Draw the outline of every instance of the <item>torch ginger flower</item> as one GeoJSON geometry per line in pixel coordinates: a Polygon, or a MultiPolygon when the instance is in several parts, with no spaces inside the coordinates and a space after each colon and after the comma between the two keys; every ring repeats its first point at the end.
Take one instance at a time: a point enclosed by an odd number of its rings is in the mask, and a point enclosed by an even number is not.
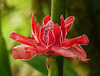
{"type": "Polygon", "coordinates": [[[33,15],[31,12],[32,22],[32,38],[28,38],[20,35],[16,33],[15,32],[11,33],[10,38],[12,38],[14,40],[18,41],[23,44],[21,45],[17,45],[19,46],[14,47],[13,52],[13,56],[15,59],[19,59],[28,60],[32,58],[37,54],[41,54],[47,56],[57,55],[61,55],[65,57],[69,57],[73,59],[74,60],[78,59],[82,61],[86,62],[90,59],[85,58],[87,57],[85,52],[80,45],[88,45],[89,41],[86,35],[84,35],[74,38],[70,39],[66,39],[66,35],[68,32],[73,23],[74,19],[74,16],[71,16],[65,20],[64,21],[62,14],[61,17],[61,25],[60,27],[57,23],[55,24],[53,23],[49,15],[46,16],[43,21],[43,25],[41,27],[39,23],[36,24],[34,18],[33,19],[33,15]]]}

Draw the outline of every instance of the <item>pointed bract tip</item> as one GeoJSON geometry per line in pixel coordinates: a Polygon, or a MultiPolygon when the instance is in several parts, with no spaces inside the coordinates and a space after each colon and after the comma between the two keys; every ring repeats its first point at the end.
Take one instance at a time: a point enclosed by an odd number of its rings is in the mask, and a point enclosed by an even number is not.
{"type": "Polygon", "coordinates": [[[70,18],[75,19],[75,17],[74,16],[70,16],[70,18]]]}
{"type": "Polygon", "coordinates": [[[33,12],[31,12],[31,17],[33,17],[33,12]]]}
{"type": "Polygon", "coordinates": [[[63,18],[63,15],[61,15],[60,18],[63,18]]]}
{"type": "Polygon", "coordinates": [[[78,59],[84,62],[89,63],[87,62],[91,59],[78,59]]]}
{"type": "Polygon", "coordinates": [[[82,37],[83,37],[86,44],[84,45],[88,45],[89,44],[89,40],[87,36],[86,35],[82,35],[82,37]]]}
{"type": "Polygon", "coordinates": [[[51,19],[52,18],[48,15],[44,17],[43,24],[45,24],[46,25],[51,19]]]}
{"type": "Polygon", "coordinates": [[[9,37],[10,37],[10,38],[15,40],[17,38],[15,36],[16,32],[12,32],[9,37]]]}

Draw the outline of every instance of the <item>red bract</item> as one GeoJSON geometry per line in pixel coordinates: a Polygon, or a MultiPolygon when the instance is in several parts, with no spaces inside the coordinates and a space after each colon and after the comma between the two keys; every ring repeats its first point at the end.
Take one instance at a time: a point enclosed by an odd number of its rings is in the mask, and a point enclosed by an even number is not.
{"type": "Polygon", "coordinates": [[[46,56],[57,55],[61,55],[65,57],[69,57],[73,59],[74,60],[78,59],[82,61],[87,62],[89,59],[86,58],[86,54],[84,50],[82,49],[80,45],[88,45],[89,41],[86,35],[84,35],[71,39],[66,39],[66,35],[68,32],[73,23],[74,19],[74,16],[71,16],[64,21],[62,14],[61,17],[61,25],[60,27],[57,23],[55,24],[53,23],[49,15],[46,16],[43,21],[43,25],[41,27],[39,23],[36,24],[34,18],[33,19],[33,15],[31,12],[32,20],[32,38],[28,38],[20,35],[16,33],[15,32],[11,33],[10,38],[11,38],[24,44],[20,45],[19,45],[15,47],[14,46],[13,53],[13,57],[16,59],[21,59],[28,60],[32,58],[33,57],[37,54],[41,54],[46,56]]]}

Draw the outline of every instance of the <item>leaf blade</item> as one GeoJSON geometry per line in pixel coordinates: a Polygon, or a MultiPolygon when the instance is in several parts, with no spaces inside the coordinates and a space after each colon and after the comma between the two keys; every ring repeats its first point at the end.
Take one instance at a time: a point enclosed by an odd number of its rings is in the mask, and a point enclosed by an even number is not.
{"type": "Polygon", "coordinates": [[[31,60],[25,61],[27,63],[31,65],[31,66],[39,71],[44,74],[47,75],[48,73],[46,66],[46,58],[43,56],[39,54],[37,55],[33,58],[31,60]]]}
{"type": "Polygon", "coordinates": [[[3,37],[1,35],[0,37],[0,76],[13,76],[11,74],[11,70],[9,62],[9,58],[8,53],[7,51],[5,42],[3,37]]]}
{"type": "Polygon", "coordinates": [[[77,72],[72,68],[70,64],[69,65],[65,59],[64,58],[64,62],[63,71],[63,76],[78,76],[77,72]]]}

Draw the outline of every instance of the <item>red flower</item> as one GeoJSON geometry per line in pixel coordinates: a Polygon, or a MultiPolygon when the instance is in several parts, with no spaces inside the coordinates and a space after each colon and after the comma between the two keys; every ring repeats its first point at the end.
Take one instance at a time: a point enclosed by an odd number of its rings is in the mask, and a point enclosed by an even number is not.
{"type": "Polygon", "coordinates": [[[33,19],[33,15],[31,12],[32,20],[32,38],[28,38],[20,35],[16,33],[15,32],[11,33],[10,38],[11,38],[24,44],[20,45],[19,45],[15,47],[14,46],[13,53],[13,57],[16,59],[21,59],[28,60],[35,56],[34,55],[38,54],[42,54],[46,56],[55,55],[61,55],[65,57],[69,57],[73,59],[74,60],[78,59],[82,61],[87,62],[89,59],[86,58],[86,54],[84,50],[82,49],[80,45],[88,45],[89,41],[86,35],[84,35],[71,39],[66,39],[66,35],[68,32],[73,23],[74,19],[74,16],[71,16],[64,21],[62,14],[61,17],[61,25],[60,27],[57,23],[55,24],[53,23],[49,15],[46,16],[43,21],[43,25],[41,27],[39,23],[36,24],[34,18],[33,19]]]}

